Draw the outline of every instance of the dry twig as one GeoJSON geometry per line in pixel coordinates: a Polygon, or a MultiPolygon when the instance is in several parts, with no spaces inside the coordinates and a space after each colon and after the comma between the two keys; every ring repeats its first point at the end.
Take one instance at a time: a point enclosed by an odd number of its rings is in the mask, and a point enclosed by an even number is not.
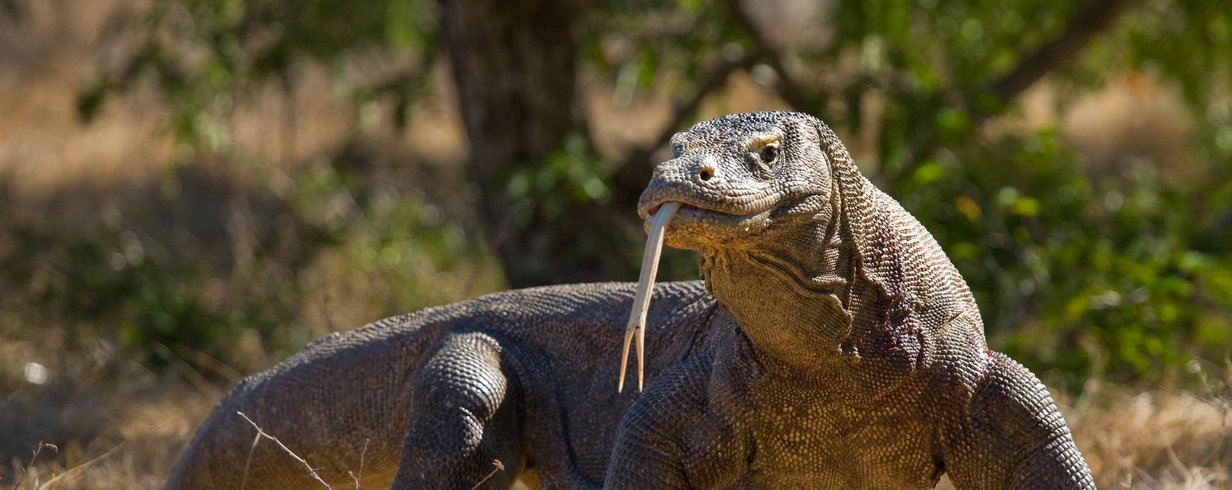
{"type": "Polygon", "coordinates": [[[350,475],[354,482],[356,490],[360,490],[365,455],[371,438],[366,438],[365,443],[361,452],[359,468],[358,471],[358,475],[348,470],[348,475],[350,475]]]}
{"type": "MultiPolygon", "coordinates": [[[[257,439],[254,439],[253,448],[254,449],[259,438],[263,437],[272,441],[278,445],[281,449],[297,461],[303,464],[308,470],[311,476],[319,482],[326,488],[332,490],[332,488],[328,483],[324,481],[310,464],[291,450],[275,437],[265,432],[252,420],[242,412],[238,411],[236,413],[242,417],[257,430],[257,439]]],[[[248,469],[248,463],[246,463],[245,473],[242,485],[246,484],[248,469]]],[[[250,450],[249,459],[249,464],[251,460],[252,450],[250,450]]]]}
{"type": "Polygon", "coordinates": [[[40,441],[29,462],[22,468],[12,489],[14,490],[18,490],[26,475],[36,462],[43,449],[48,448],[54,453],[58,454],[59,450],[58,446],[40,441]]]}
{"type": "Polygon", "coordinates": [[[474,485],[470,490],[475,490],[480,489],[481,485],[493,477],[497,472],[506,470],[502,462],[498,459],[494,459],[492,462],[494,469],[486,476],[474,485]]]}
{"type": "Polygon", "coordinates": [[[84,463],[80,464],[68,469],[62,473],[53,477],[38,487],[38,490],[49,490],[56,483],[68,479],[110,456],[125,445],[122,443],[104,453],[84,463]]]}

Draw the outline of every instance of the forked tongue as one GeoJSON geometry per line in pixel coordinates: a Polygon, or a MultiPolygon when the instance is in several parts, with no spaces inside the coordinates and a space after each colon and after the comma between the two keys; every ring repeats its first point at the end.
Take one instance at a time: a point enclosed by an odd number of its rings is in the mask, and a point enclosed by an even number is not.
{"type": "Polygon", "coordinates": [[[646,244],[638,282],[629,321],[624,339],[618,383],[618,393],[623,391],[629,351],[631,342],[636,333],[637,345],[638,391],[642,391],[644,378],[644,350],[645,326],[651,293],[661,254],[665,229],[672,218],[681,205],[679,202],[669,202],[661,205],[658,212],[654,215],[646,244]]]}

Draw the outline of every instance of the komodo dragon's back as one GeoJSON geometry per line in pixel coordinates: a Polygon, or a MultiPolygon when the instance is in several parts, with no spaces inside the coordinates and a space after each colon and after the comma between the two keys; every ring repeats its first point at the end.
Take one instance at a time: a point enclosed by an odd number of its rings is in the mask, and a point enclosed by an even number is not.
{"type": "MultiPolygon", "coordinates": [[[[544,481],[595,483],[602,477],[616,424],[636,395],[615,396],[615,355],[632,299],[632,284],[611,283],[545,287],[499,293],[460,303],[384,319],[358,329],[323,337],[269,370],[251,376],[234,387],[202,425],[172,473],[167,488],[310,488],[317,485],[306,466],[268,439],[257,441],[257,430],[236,412],[241,412],[311,466],[322,479],[333,484],[353,485],[352,474],[367,488],[388,487],[394,480],[407,451],[439,453],[440,463],[423,468],[439,479],[456,470],[456,479],[469,489],[492,469],[491,459],[501,459],[507,470],[488,483],[508,485],[535,458],[544,461],[535,468],[544,481]],[[451,451],[471,450],[436,434],[416,437],[414,431],[444,433],[455,430],[446,419],[459,412],[480,416],[485,409],[506,440],[479,434],[477,467],[449,469],[445,463],[451,451]],[[592,395],[608,403],[583,406],[592,395]],[[494,367],[498,376],[484,376],[485,367],[494,367]],[[494,362],[487,366],[470,358],[486,358],[494,362]],[[417,429],[412,418],[424,420],[417,429]]],[[[652,315],[658,347],[652,347],[651,369],[658,371],[687,356],[713,303],[700,282],[659,285],[652,315]]]]}

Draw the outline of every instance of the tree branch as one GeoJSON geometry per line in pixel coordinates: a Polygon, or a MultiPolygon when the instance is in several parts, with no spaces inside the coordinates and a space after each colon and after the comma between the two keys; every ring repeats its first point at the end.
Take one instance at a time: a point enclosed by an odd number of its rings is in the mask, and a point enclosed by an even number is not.
{"type": "Polygon", "coordinates": [[[738,70],[750,68],[755,60],[753,56],[746,55],[734,61],[722,60],[714,66],[704,83],[700,85],[690,98],[677,104],[670,121],[663,129],[650,147],[644,148],[642,152],[648,154],[667,143],[671,137],[684,122],[686,118],[695,113],[706,96],[723,87],[731,74],[738,70]]]}
{"type": "Polygon", "coordinates": [[[613,177],[613,193],[619,205],[635,201],[646,180],[646,171],[642,165],[655,150],[663,146],[690,115],[694,114],[706,96],[724,86],[728,77],[737,70],[749,70],[758,60],[763,60],[779,77],[774,89],[795,110],[809,110],[820,97],[805,90],[792,73],[787,69],[782,52],[767,39],[748,14],[740,0],[727,0],[727,7],[732,20],[750,39],[754,46],[752,51],[733,61],[722,60],[715,65],[707,78],[690,98],[677,104],[668,123],[650,145],[633,151],[618,168],[613,177]]]}
{"type": "Polygon", "coordinates": [[[688,117],[695,113],[706,96],[723,87],[731,74],[740,69],[749,69],[756,59],[755,55],[747,54],[733,61],[723,59],[716,63],[705,80],[693,93],[690,97],[675,104],[671,118],[658,135],[649,145],[633,150],[616,171],[613,177],[613,194],[619,202],[635,201],[645,184],[648,172],[642,164],[659,148],[666,144],[688,117]]]}
{"type": "MultiPolygon", "coordinates": [[[[964,98],[968,103],[965,111],[973,127],[977,127],[1004,107],[1044,76],[1070,62],[1079,55],[1095,36],[1107,30],[1120,15],[1142,0],[1093,0],[1068,22],[1063,32],[1056,38],[1043,44],[1030,53],[1020,57],[1019,63],[1011,70],[978,94],[991,94],[994,102],[988,105],[978,104],[978,99],[969,96],[964,98]]],[[[937,152],[942,145],[935,126],[926,125],[917,144],[906,150],[898,175],[909,175],[924,155],[931,155],[937,152]]]]}
{"type": "Polygon", "coordinates": [[[726,0],[728,11],[733,21],[743,30],[753,43],[755,48],[755,56],[764,60],[776,74],[779,78],[776,88],[779,94],[796,110],[807,110],[813,106],[816,96],[811,97],[794,76],[787,68],[784,61],[785,57],[780,49],[767,39],[748,14],[743,1],[739,0],[726,0]]]}
{"type": "Polygon", "coordinates": [[[1008,103],[1045,75],[1071,62],[1089,43],[1098,34],[1107,30],[1120,15],[1142,0],[1098,0],[1089,2],[1085,9],[1073,18],[1059,37],[1040,46],[1033,52],[1021,58],[1017,66],[992,84],[988,90],[996,99],[1000,105],[1008,103]]]}

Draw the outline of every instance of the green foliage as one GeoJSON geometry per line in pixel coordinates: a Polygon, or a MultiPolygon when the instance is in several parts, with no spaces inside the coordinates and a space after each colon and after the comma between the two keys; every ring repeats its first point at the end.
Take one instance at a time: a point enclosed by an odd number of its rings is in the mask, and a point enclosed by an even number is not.
{"type": "MultiPolygon", "coordinates": [[[[1227,282],[1232,276],[1232,252],[1216,218],[1229,206],[1226,183],[1227,169],[1212,167],[1200,171],[1212,180],[1186,182],[1159,169],[1159,163],[1137,158],[1123,163],[1126,175],[1102,176],[1085,171],[1081,158],[1051,129],[994,133],[980,131],[980,116],[1014,109],[992,91],[996,81],[1022,63],[1027,52],[1065,32],[1081,4],[1048,5],[1044,2],[942,2],[905,1],[843,2],[837,15],[840,32],[831,48],[820,52],[818,59],[836,62],[847,52],[859,53],[860,76],[830,91],[847,95],[847,111],[836,122],[857,133],[869,94],[889,101],[877,127],[876,177],[932,230],[973,286],[996,345],[1036,368],[1056,368],[1074,383],[1093,373],[1156,380],[1180,369],[1193,357],[1219,359],[1232,351],[1227,282]]],[[[1232,42],[1226,32],[1231,12],[1209,1],[1157,2],[1130,12],[1070,67],[1054,72],[1065,101],[1126,73],[1144,72],[1152,78],[1174,81],[1197,114],[1211,122],[1196,129],[1192,152],[1214,161],[1227,160],[1232,143],[1220,144],[1222,131],[1232,140],[1229,93],[1217,83],[1226,83],[1232,70],[1232,42]]]]}
{"type": "Polygon", "coordinates": [[[123,65],[105,72],[78,95],[78,112],[86,122],[97,116],[109,94],[142,84],[151,85],[164,93],[173,111],[175,136],[191,150],[214,153],[228,150],[230,143],[224,120],[236,103],[234,96],[273,80],[289,91],[297,62],[317,62],[335,69],[340,78],[352,80],[356,104],[382,98],[393,100],[395,121],[403,125],[414,97],[421,95],[428,83],[428,69],[437,52],[434,3],[424,0],[379,0],[375,2],[355,2],[343,0],[317,0],[306,2],[279,0],[178,0],[155,2],[144,19],[144,39],[136,52],[123,65]],[[368,52],[379,52],[383,57],[400,59],[408,68],[397,70],[382,79],[349,74],[345,63],[368,52]]]}
{"type": "MultiPolygon", "coordinates": [[[[540,165],[510,166],[511,171],[505,177],[505,193],[512,206],[529,210],[533,204],[538,206],[548,219],[558,219],[569,205],[591,202],[605,205],[611,197],[609,178],[600,158],[589,145],[588,139],[576,132],[567,137],[562,148],[552,153],[540,165]]],[[[528,220],[528,213],[520,213],[528,220]]]]}
{"type": "MultiPolygon", "coordinates": [[[[338,325],[305,324],[322,310],[327,324],[336,316],[359,322],[457,300],[500,287],[496,266],[454,219],[416,195],[389,189],[373,189],[364,179],[338,171],[327,162],[307,169],[297,177],[293,191],[273,207],[274,235],[257,237],[251,260],[238,261],[229,249],[213,250],[205,244],[190,252],[172,250],[150,230],[136,222],[109,220],[96,231],[74,239],[54,235],[30,224],[9,226],[16,245],[0,261],[0,286],[13,286],[14,293],[5,298],[4,305],[38,305],[40,323],[63,326],[75,334],[114,340],[152,368],[166,365],[168,353],[187,347],[240,367],[251,360],[238,358],[253,353],[235,351],[245,337],[254,333],[264,351],[276,359],[289,355],[325,328],[353,328],[355,324],[338,325]],[[367,294],[349,305],[331,302],[330,295],[344,296],[357,289],[367,294]]],[[[153,207],[184,215],[183,205],[198,206],[206,203],[180,201],[164,194],[153,207]]],[[[255,199],[269,189],[238,189],[246,199],[255,199]]]]}
{"type": "Polygon", "coordinates": [[[613,98],[627,104],[638,94],[663,89],[665,78],[672,77],[674,91],[685,93],[696,90],[717,60],[733,61],[746,52],[747,43],[719,0],[639,0],[628,2],[599,2],[597,8],[601,14],[592,16],[594,34],[584,39],[583,56],[593,70],[612,79],[614,85],[613,98]]]}
{"type": "MultiPolygon", "coordinates": [[[[314,229],[322,231],[323,247],[338,254],[341,271],[336,271],[336,281],[372,282],[380,285],[380,295],[368,299],[382,316],[447,303],[502,287],[498,267],[481,242],[468,234],[457,218],[416,192],[376,187],[363,176],[339,171],[332,165],[322,163],[311,167],[300,176],[292,204],[295,213],[311,223],[314,229]]],[[[342,283],[320,287],[351,287],[342,283]]]]}
{"type": "Polygon", "coordinates": [[[1177,0],[1169,2],[1150,2],[1131,14],[1128,22],[1101,40],[1068,75],[1080,81],[1098,82],[1124,75],[1111,67],[1131,70],[1175,82],[1186,100],[1199,116],[1214,101],[1227,102],[1229,78],[1232,73],[1232,9],[1216,0],[1177,0]]]}
{"type": "Polygon", "coordinates": [[[1194,218],[1195,212],[1211,205],[1168,183],[1149,161],[1136,161],[1127,179],[1111,178],[1092,184],[1079,159],[1053,131],[1043,130],[1023,136],[1004,137],[988,145],[972,145],[919,165],[902,186],[904,205],[916,213],[945,247],[975,291],[994,341],[1034,368],[1057,368],[1075,388],[1091,373],[1104,373],[1127,379],[1156,379],[1180,368],[1194,357],[1218,359],[1232,350],[1232,323],[1225,313],[1232,310],[1232,295],[1227,287],[1232,279],[1232,252],[1226,244],[1209,241],[1210,224],[1194,218]]]}
{"type": "Polygon", "coordinates": [[[156,346],[190,346],[218,356],[245,329],[251,328],[268,336],[278,325],[277,320],[287,316],[275,303],[254,304],[252,308],[227,313],[210,307],[202,300],[200,292],[208,276],[202,264],[175,264],[165,250],[143,243],[134,230],[108,225],[89,239],[57,240],[32,228],[14,230],[19,240],[17,250],[3,262],[4,281],[21,285],[25,301],[42,306],[49,323],[66,325],[78,334],[103,335],[138,353],[152,366],[162,366],[167,360],[155,354],[156,346]]]}

